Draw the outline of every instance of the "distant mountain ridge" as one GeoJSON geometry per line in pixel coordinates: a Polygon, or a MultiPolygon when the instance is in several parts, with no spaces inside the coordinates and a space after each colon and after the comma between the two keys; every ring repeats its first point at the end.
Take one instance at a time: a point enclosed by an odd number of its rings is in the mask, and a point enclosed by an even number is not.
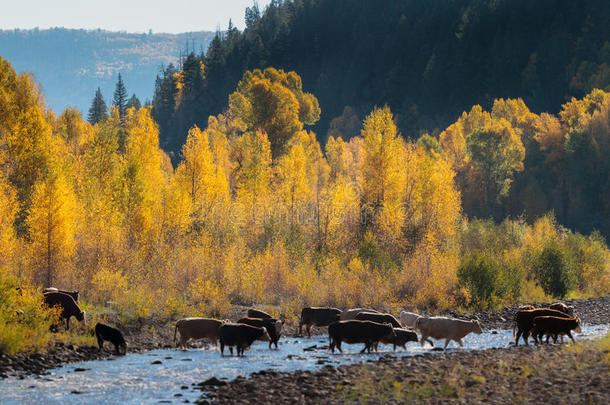
{"type": "Polygon", "coordinates": [[[50,29],[12,30],[0,30],[0,55],[11,62],[17,71],[33,73],[42,86],[48,105],[58,113],[68,106],[76,106],[86,115],[97,86],[101,88],[105,101],[110,105],[118,73],[122,74],[129,96],[135,93],[141,101],[152,100],[155,78],[162,66],[166,66],[170,63],[178,63],[181,52],[185,53],[187,49],[198,53],[206,50],[215,33],[205,31],[177,34],[112,32],[103,30],[83,30],[59,28],[50,29]]]}

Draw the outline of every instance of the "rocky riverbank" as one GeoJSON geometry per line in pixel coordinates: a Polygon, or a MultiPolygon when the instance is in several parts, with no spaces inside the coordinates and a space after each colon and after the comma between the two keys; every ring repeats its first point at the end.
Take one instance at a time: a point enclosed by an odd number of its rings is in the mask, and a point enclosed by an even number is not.
{"type": "MultiPolygon", "coordinates": [[[[548,345],[485,350],[468,352],[464,351],[400,358],[389,356],[373,363],[334,367],[328,366],[314,372],[300,371],[287,373],[270,371],[257,372],[248,378],[238,378],[230,382],[211,379],[199,385],[205,392],[198,403],[225,403],[229,404],[252,403],[347,403],[351,402],[372,403],[506,403],[510,401],[562,404],[587,403],[606,403],[610,398],[610,386],[606,382],[610,369],[610,336],[597,342],[582,341],[574,345],[548,345]]],[[[610,319],[610,297],[563,301],[568,305],[574,306],[574,311],[586,325],[607,324],[610,319]]],[[[497,311],[483,312],[468,316],[450,312],[443,314],[464,319],[479,319],[486,329],[512,329],[512,320],[518,305],[497,311]]],[[[534,303],[538,307],[546,307],[551,303],[534,303]]]]}
{"type": "MultiPolygon", "coordinates": [[[[42,353],[21,353],[14,356],[10,356],[0,353],[0,378],[5,378],[9,376],[22,376],[26,374],[44,374],[46,370],[67,364],[115,357],[114,348],[110,343],[106,343],[104,350],[99,351],[98,346],[65,344],[58,341],[42,353]]],[[[170,325],[154,324],[148,324],[138,328],[121,328],[124,332],[129,352],[134,353],[163,348],[172,347],[173,329],[170,325]]]]}
{"type": "Polygon", "coordinates": [[[335,367],[328,366],[314,372],[281,372],[265,371],[254,374],[249,379],[239,378],[230,382],[210,380],[201,385],[207,392],[199,399],[198,404],[218,403],[223,404],[273,403],[339,404],[344,403],[427,403],[502,404],[511,402],[526,403],[574,404],[581,403],[607,403],[610,398],[610,386],[607,382],[610,369],[609,355],[610,336],[598,341],[581,341],[574,345],[523,346],[501,349],[493,349],[467,352],[463,351],[400,358],[386,357],[374,363],[335,367]]]}

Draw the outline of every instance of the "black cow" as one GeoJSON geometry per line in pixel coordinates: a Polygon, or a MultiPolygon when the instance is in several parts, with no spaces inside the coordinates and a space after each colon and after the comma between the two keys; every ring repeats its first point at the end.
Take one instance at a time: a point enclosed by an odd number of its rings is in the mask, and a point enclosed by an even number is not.
{"type": "Polygon", "coordinates": [[[242,318],[237,322],[252,326],[259,327],[264,327],[267,331],[270,338],[269,345],[270,350],[273,343],[277,350],[278,346],[278,342],[281,336],[282,322],[274,318],[257,318],[245,317],[247,318],[242,318]]]}
{"type": "Polygon", "coordinates": [[[334,353],[335,346],[342,353],[341,343],[345,342],[349,344],[364,343],[365,345],[360,353],[367,351],[370,353],[371,349],[375,349],[381,339],[392,339],[396,337],[396,333],[390,324],[380,324],[372,321],[351,320],[347,321],[339,321],[332,324],[328,327],[329,337],[329,349],[334,353]]]}
{"type": "Polygon", "coordinates": [[[220,345],[221,355],[224,356],[224,347],[228,345],[231,355],[233,355],[233,347],[235,346],[237,350],[237,356],[243,356],[244,350],[250,347],[255,340],[268,341],[270,340],[269,334],[265,328],[252,326],[238,323],[237,324],[225,323],[219,327],[220,341],[220,345]]]}
{"type": "Polygon", "coordinates": [[[320,327],[323,326],[328,326],[334,322],[339,321],[342,311],[336,308],[318,307],[307,307],[302,309],[298,334],[301,335],[302,331],[302,326],[305,325],[307,330],[308,337],[311,336],[310,330],[312,325],[320,327]]]}
{"type": "Polygon", "coordinates": [[[97,323],[95,327],[95,334],[97,338],[99,348],[100,352],[103,348],[104,341],[108,341],[114,345],[116,350],[117,354],[126,354],[127,346],[121,331],[111,326],[101,323],[97,323]]]}
{"type": "Polygon", "coordinates": [[[266,312],[255,309],[248,309],[247,313],[247,317],[250,318],[261,318],[259,319],[273,318],[270,314],[266,313],[266,312]]]}

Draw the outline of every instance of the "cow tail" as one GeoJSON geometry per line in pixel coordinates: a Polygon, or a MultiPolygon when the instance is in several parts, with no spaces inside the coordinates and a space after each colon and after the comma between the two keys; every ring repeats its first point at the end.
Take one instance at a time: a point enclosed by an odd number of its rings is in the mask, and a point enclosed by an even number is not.
{"type": "Polygon", "coordinates": [[[178,322],[176,322],[175,328],[173,342],[175,346],[176,340],[176,338],[178,326],[178,322]]]}

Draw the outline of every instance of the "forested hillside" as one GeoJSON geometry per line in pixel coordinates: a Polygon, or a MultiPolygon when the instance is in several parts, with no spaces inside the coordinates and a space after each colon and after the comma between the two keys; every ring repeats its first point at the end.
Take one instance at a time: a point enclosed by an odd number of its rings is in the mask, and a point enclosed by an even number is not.
{"type": "Polygon", "coordinates": [[[375,106],[389,105],[404,139],[418,139],[424,130],[432,135],[422,141],[441,143],[460,133],[452,148],[459,148],[462,160],[455,166],[467,216],[492,217],[499,221],[508,216],[532,219],[553,210],[560,223],[587,233],[597,229],[607,236],[610,231],[608,152],[598,127],[590,124],[593,113],[591,101],[566,104],[563,115],[573,114],[578,124],[560,123],[541,112],[558,113],[573,96],[581,99],[595,88],[610,90],[610,2],[598,0],[572,1],[485,0],[449,1],[403,1],[371,2],[367,0],[274,1],[263,13],[254,6],[246,11],[246,31],[231,29],[213,40],[205,56],[190,54],[181,72],[169,66],[157,81],[152,113],[160,128],[161,145],[177,162],[189,128],[194,124],[205,128],[208,116],[220,113],[227,107],[227,98],[247,69],[270,66],[296,71],[302,78],[304,89],[316,95],[321,111],[319,121],[310,127],[323,144],[329,135],[346,140],[360,134],[362,118],[375,106]],[[473,127],[463,127],[464,118],[444,132],[449,125],[474,106],[471,116],[507,118],[506,109],[518,113],[519,135],[522,145],[513,161],[505,168],[500,161],[474,163],[466,144],[473,127]],[[490,195],[480,199],[480,184],[468,189],[481,179],[473,174],[489,163],[503,172],[486,179],[490,195]],[[500,99],[521,98],[517,106],[500,99]]]}
{"type": "Polygon", "coordinates": [[[100,30],[79,30],[59,28],[44,30],[0,30],[0,56],[10,60],[17,71],[33,73],[42,86],[48,104],[58,112],[69,106],[77,106],[83,114],[88,110],[96,90],[99,85],[106,100],[110,101],[118,73],[121,72],[130,96],[135,93],[142,102],[152,99],[155,76],[161,67],[178,61],[180,54],[188,47],[199,51],[207,47],[214,34],[210,32],[198,32],[175,35],[171,34],[132,34],[121,32],[111,32],[100,30]]]}
{"type": "Polygon", "coordinates": [[[234,29],[213,41],[203,61],[205,68],[204,80],[193,91],[198,93],[197,106],[182,106],[172,124],[161,121],[163,143],[176,153],[184,140],[185,121],[199,123],[209,115],[221,112],[227,96],[247,69],[273,67],[300,72],[307,90],[318,96],[322,110],[321,119],[314,128],[323,141],[331,120],[341,115],[345,106],[351,106],[361,119],[374,105],[388,104],[396,114],[402,135],[417,137],[419,131],[445,127],[464,110],[477,103],[488,109],[495,98],[521,97],[534,112],[556,112],[571,96],[582,97],[593,88],[608,88],[610,81],[610,3],[604,0],[568,1],[544,0],[532,2],[527,0],[401,1],[372,2],[367,0],[276,0],[263,12],[251,7],[247,12],[247,28],[243,34],[234,29]]]}

